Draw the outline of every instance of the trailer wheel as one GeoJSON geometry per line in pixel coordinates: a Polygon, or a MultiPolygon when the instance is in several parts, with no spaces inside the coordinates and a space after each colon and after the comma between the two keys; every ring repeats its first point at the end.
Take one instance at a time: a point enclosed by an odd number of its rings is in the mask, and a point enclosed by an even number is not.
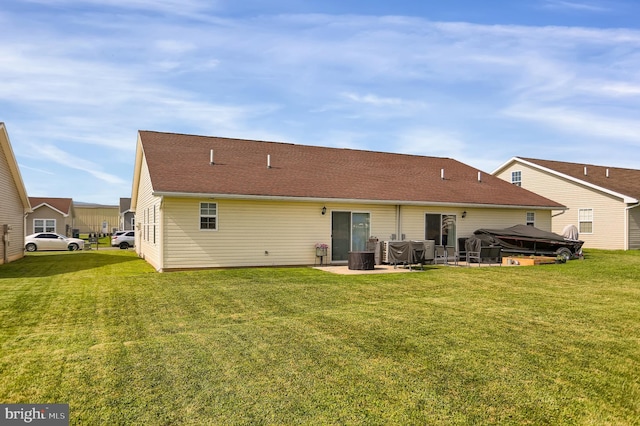
{"type": "Polygon", "coordinates": [[[563,248],[560,248],[555,252],[556,256],[560,257],[561,258],[565,261],[571,260],[572,256],[571,250],[565,247],[561,247],[563,248]]]}

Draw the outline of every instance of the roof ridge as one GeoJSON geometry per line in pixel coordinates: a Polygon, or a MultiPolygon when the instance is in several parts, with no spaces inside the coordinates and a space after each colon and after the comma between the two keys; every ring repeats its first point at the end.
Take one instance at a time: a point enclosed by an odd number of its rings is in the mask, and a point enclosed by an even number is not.
{"type": "Polygon", "coordinates": [[[139,130],[138,133],[152,133],[160,135],[171,135],[197,138],[216,139],[221,139],[230,141],[247,142],[266,144],[274,144],[286,146],[291,146],[305,148],[310,148],[332,150],[340,150],[358,152],[411,157],[420,158],[429,158],[447,160],[463,164],[459,160],[449,157],[394,152],[388,151],[372,150],[349,147],[336,147],[295,143],[279,141],[272,141],[256,139],[251,139],[231,137],[221,136],[199,135],[175,132],[166,132],[147,130],[139,130]]]}
{"type": "Polygon", "coordinates": [[[603,168],[607,168],[617,170],[621,170],[636,171],[640,172],[640,169],[636,169],[627,167],[612,166],[606,165],[600,165],[581,162],[574,162],[555,160],[540,159],[527,157],[516,157],[523,160],[531,162],[548,162],[579,166],[586,166],[603,168]]]}

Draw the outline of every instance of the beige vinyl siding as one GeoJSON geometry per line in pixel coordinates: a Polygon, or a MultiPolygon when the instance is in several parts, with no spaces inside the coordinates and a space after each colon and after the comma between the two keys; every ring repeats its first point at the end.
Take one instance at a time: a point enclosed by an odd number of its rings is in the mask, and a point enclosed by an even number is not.
{"type": "Polygon", "coordinates": [[[567,224],[578,226],[578,215],[580,209],[593,209],[593,233],[580,233],[580,239],[586,242],[584,248],[619,249],[625,249],[625,205],[621,199],[609,195],[529,166],[525,164],[516,163],[503,170],[497,176],[510,182],[512,171],[522,171],[522,187],[538,194],[565,205],[569,208],[565,212],[555,211],[552,220],[552,231],[560,234],[567,224]]]}
{"type": "Polygon", "coordinates": [[[4,263],[5,253],[4,244],[2,240],[2,225],[6,224],[11,225],[12,229],[9,234],[9,239],[6,256],[9,262],[23,257],[24,253],[24,210],[18,189],[9,168],[8,160],[5,156],[4,152],[0,147],[0,200],[3,200],[0,204],[0,264],[4,263]]]}
{"type": "Polygon", "coordinates": [[[637,207],[629,209],[629,249],[640,249],[640,207],[637,207]]]}
{"type": "Polygon", "coordinates": [[[120,215],[119,212],[119,207],[85,207],[75,205],[75,228],[79,229],[79,233],[91,233],[89,232],[101,233],[103,229],[103,222],[106,221],[108,225],[107,228],[109,233],[113,232],[113,228],[119,228],[120,215]]]}
{"type": "Polygon", "coordinates": [[[421,240],[425,238],[425,214],[432,214],[456,215],[456,238],[470,237],[475,230],[482,228],[499,229],[526,223],[526,212],[535,212],[535,226],[541,229],[551,231],[551,211],[547,210],[492,208],[471,208],[449,207],[430,207],[402,206],[402,228],[407,240],[421,240]],[[462,219],[462,213],[466,210],[466,217],[462,219]]]}
{"type": "MultiPolygon", "coordinates": [[[[162,204],[162,216],[164,220],[164,254],[163,269],[250,266],[301,265],[313,264],[316,260],[314,247],[316,243],[329,244],[329,258],[331,258],[331,224],[332,212],[344,211],[369,213],[371,222],[370,235],[381,240],[387,240],[397,233],[397,206],[391,205],[332,204],[328,203],[211,199],[190,199],[165,197],[162,204]],[[217,230],[199,230],[200,202],[217,203],[217,230]],[[323,206],[327,207],[326,215],[320,214],[323,206]]],[[[505,227],[525,222],[527,210],[499,209],[467,209],[467,218],[461,219],[462,210],[455,208],[428,208],[403,205],[400,209],[401,232],[407,240],[423,240],[425,231],[425,213],[457,214],[458,220],[458,237],[469,236],[479,227],[505,227]]],[[[536,211],[536,218],[542,229],[550,230],[551,223],[549,211],[536,211]]]]}
{"type": "Polygon", "coordinates": [[[294,265],[309,265],[315,262],[315,243],[331,244],[331,220],[333,211],[347,211],[371,213],[371,235],[380,238],[395,232],[395,206],[334,204],[303,202],[191,199],[165,198],[163,205],[163,217],[166,225],[164,269],[213,267],[294,265]],[[199,230],[199,210],[200,202],[217,202],[218,230],[199,230]],[[320,214],[323,206],[327,207],[326,215],[320,214]]]}
{"type": "Polygon", "coordinates": [[[153,189],[146,161],[143,160],[141,170],[135,216],[135,228],[136,238],[135,245],[137,254],[143,258],[158,270],[162,270],[163,266],[161,253],[162,243],[162,231],[161,227],[163,215],[161,205],[161,198],[153,195],[153,189]],[[154,205],[156,210],[156,227],[152,222],[154,205]]]}
{"type": "Polygon", "coordinates": [[[42,205],[27,216],[26,224],[27,228],[27,235],[34,234],[34,219],[53,219],[56,221],[55,226],[56,227],[55,232],[66,236],[66,230],[68,222],[71,222],[67,218],[56,210],[51,208],[47,205],[42,205]]]}

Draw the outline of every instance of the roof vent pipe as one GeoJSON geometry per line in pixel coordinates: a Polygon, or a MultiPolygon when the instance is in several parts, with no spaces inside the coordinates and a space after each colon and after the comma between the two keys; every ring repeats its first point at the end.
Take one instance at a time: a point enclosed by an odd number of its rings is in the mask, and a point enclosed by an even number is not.
{"type": "Polygon", "coordinates": [[[212,148],[210,151],[210,164],[213,165],[214,165],[214,152],[212,148]]]}
{"type": "Polygon", "coordinates": [[[609,178],[610,176],[610,172],[608,168],[606,170],[606,177],[609,178]]]}
{"type": "Polygon", "coordinates": [[[585,165],[584,170],[584,174],[586,177],[588,173],[587,172],[587,168],[585,165]]]}
{"type": "Polygon", "coordinates": [[[479,170],[478,173],[478,182],[482,182],[481,172],[479,170]]]}
{"type": "Polygon", "coordinates": [[[271,169],[271,157],[269,153],[267,156],[267,168],[271,169]]]}
{"type": "Polygon", "coordinates": [[[445,179],[444,168],[442,168],[441,171],[441,179],[443,180],[445,179]]]}

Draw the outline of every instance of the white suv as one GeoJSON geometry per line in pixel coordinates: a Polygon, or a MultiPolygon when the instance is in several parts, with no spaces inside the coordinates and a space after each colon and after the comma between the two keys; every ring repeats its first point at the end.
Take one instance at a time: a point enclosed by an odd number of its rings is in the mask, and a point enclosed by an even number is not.
{"type": "Polygon", "coordinates": [[[111,247],[119,247],[122,249],[127,249],[134,246],[135,238],[135,231],[131,230],[132,231],[119,231],[114,234],[111,239],[111,247]]]}

